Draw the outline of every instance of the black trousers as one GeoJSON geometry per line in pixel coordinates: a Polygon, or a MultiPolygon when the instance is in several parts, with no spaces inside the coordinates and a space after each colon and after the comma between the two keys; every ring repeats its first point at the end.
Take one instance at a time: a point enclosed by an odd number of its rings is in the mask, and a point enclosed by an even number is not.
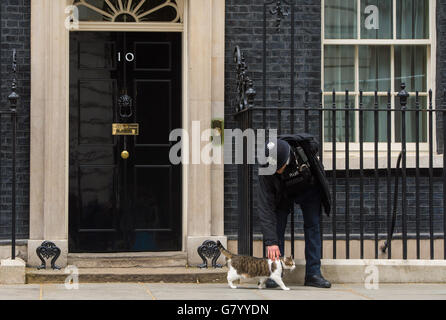
{"type": "MultiPolygon", "coordinates": [[[[305,246],[306,272],[306,276],[315,275],[320,275],[321,257],[321,241],[320,226],[321,204],[321,192],[319,186],[314,186],[309,188],[294,199],[294,203],[299,204],[303,212],[304,224],[305,246]]],[[[277,213],[277,233],[281,255],[284,256],[284,252],[285,232],[290,209],[286,210],[279,210],[277,213]]]]}

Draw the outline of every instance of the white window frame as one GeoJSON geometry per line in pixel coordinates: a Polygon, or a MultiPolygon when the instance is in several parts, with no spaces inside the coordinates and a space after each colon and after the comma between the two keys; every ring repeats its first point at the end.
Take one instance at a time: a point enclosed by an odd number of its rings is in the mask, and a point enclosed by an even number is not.
{"type": "MultiPolygon", "coordinates": [[[[355,109],[359,104],[359,55],[358,53],[360,45],[383,45],[390,46],[391,50],[391,77],[392,105],[394,108],[399,88],[395,88],[395,76],[394,49],[396,45],[422,45],[427,47],[427,69],[426,86],[427,90],[432,89],[433,93],[433,107],[435,110],[436,77],[436,1],[429,1],[429,39],[397,39],[397,18],[396,14],[397,0],[393,0],[393,39],[361,39],[361,0],[357,0],[357,39],[325,39],[325,0],[321,0],[321,89],[325,96],[331,96],[332,92],[325,91],[324,84],[324,49],[326,45],[344,45],[355,46],[355,90],[350,92],[349,95],[355,95],[355,109]]],[[[359,168],[359,160],[355,162],[355,158],[359,158],[360,143],[359,142],[359,112],[355,112],[355,126],[356,142],[349,142],[350,156],[353,160],[351,169],[359,168]]],[[[365,162],[364,160],[364,168],[374,168],[374,142],[363,142],[365,162]]],[[[380,168],[387,168],[387,142],[378,142],[380,168]]],[[[324,142],[324,163],[327,169],[331,169],[332,163],[332,142],[324,142]]],[[[434,168],[442,162],[442,155],[437,155],[436,126],[435,115],[434,113],[433,130],[434,168]]],[[[395,130],[392,130],[392,164],[395,164],[398,156],[402,149],[402,143],[395,142],[395,130]]],[[[420,142],[420,166],[424,167],[428,166],[428,162],[424,158],[428,156],[429,148],[429,142],[420,142]]],[[[344,168],[345,150],[345,142],[336,142],[337,157],[340,160],[338,169],[344,168]]],[[[416,144],[408,142],[406,146],[407,149],[408,167],[415,167],[415,162],[410,158],[415,157],[416,144]]],[[[395,125],[395,113],[392,111],[392,124],[395,125]]],[[[363,92],[364,96],[374,95],[374,92],[363,92]]],[[[345,92],[336,92],[336,96],[345,96],[345,92]]],[[[379,96],[387,96],[387,92],[378,92],[379,96]]],[[[420,93],[420,97],[428,96],[428,92],[420,93]]],[[[325,138],[325,125],[323,124],[323,134],[325,138]]],[[[415,96],[415,92],[409,92],[411,96],[415,96]]],[[[429,123],[427,123],[427,129],[429,133],[429,123]]]]}

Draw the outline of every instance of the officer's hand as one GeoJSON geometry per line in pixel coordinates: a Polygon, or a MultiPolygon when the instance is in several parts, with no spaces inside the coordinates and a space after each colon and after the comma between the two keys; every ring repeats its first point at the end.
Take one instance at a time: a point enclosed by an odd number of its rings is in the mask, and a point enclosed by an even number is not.
{"type": "Polygon", "coordinates": [[[274,246],[268,246],[267,249],[267,255],[268,259],[273,260],[273,261],[279,259],[281,254],[280,251],[279,247],[276,245],[272,245],[274,246]]]}

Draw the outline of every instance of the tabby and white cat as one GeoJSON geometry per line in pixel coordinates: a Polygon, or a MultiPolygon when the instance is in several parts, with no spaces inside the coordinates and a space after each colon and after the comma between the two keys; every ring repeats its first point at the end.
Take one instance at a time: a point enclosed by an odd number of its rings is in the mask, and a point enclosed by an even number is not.
{"type": "Polygon", "coordinates": [[[270,278],[276,282],[283,290],[291,290],[284,285],[282,278],[282,273],[283,269],[287,269],[294,270],[295,266],[294,260],[290,257],[283,259],[273,261],[273,260],[233,254],[224,248],[218,240],[217,245],[221,253],[225,256],[229,270],[227,276],[229,286],[234,289],[237,288],[232,282],[238,280],[248,278],[255,278],[259,279],[259,289],[262,289],[266,287],[265,283],[268,278],[270,278]]]}

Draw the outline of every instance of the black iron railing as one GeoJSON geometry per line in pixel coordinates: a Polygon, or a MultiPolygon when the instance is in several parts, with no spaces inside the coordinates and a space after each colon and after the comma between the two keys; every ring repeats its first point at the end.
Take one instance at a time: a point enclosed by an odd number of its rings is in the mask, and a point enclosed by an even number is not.
{"type": "Polygon", "coordinates": [[[9,103],[9,110],[7,111],[0,110],[0,122],[6,126],[1,129],[0,150],[3,150],[0,154],[0,167],[9,173],[9,177],[2,176],[11,183],[10,198],[10,203],[4,203],[4,199],[9,200],[7,196],[6,190],[1,190],[2,198],[2,206],[9,208],[11,208],[11,259],[15,259],[16,255],[16,191],[17,187],[16,172],[17,127],[17,106],[20,97],[17,92],[17,77],[16,79],[17,68],[16,49],[13,52],[13,64],[12,62],[13,79],[11,88],[11,92],[8,97],[9,103]],[[6,149],[2,148],[2,140],[6,142],[6,149]]]}
{"type": "MultiPolygon", "coordinates": [[[[345,241],[345,258],[350,258],[352,236],[360,240],[360,257],[364,259],[364,245],[366,238],[374,241],[374,254],[377,259],[381,252],[386,252],[388,258],[392,259],[392,238],[397,237],[402,240],[402,258],[408,259],[408,238],[416,239],[416,255],[419,260],[421,256],[421,238],[429,239],[429,257],[435,259],[435,238],[441,238],[446,244],[446,173],[444,169],[446,157],[442,157],[443,166],[434,168],[434,155],[444,154],[446,133],[446,103],[434,108],[432,89],[427,96],[427,100],[422,100],[416,91],[414,105],[408,105],[409,94],[402,83],[400,93],[387,92],[387,103],[383,106],[376,91],[373,97],[373,107],[365,107],[363,91],[359,92],[359,108],[352,107],[348,90],[343,97],[345,101],[341,106],[337,101],[338,93],[318,93],[318,105],[310,105],[310,93],[306,91],[302,107],[283,107],[280,87],[276,105],[257,107],[254,103],[255,92],[251,79],[249,85],[238,83],[238,88],[249,88],[242,97],[250,96],[249,103],[237,103],[235,116],[240,130],[253,129],[277,129],[279,135],[283,133],[298,133],[298,128],[302,128],[306,132],[316,130],[310,127],[310,121],[316,118],[319,125],[317,134],[321,145],[319,156],[323,163],[325,155],[331,157],[331,168],[326,172],[330,180],[333,205],[330,221],[321,221],[322,233],[322,240],[332,240],[333,258],[337,258],[337,245],[338,237],[345,241]],[[357,119],[359,127],[358,141],[359,151],[351,151],[352,141],[350,119],[357,119]],[[444,123],[442,132],[437,130],[436,139],[443,137],[442,146],[434,150],[434,123],[440,123],[444,123]],[[408,139],[408,119],[415,119],[415,133],[408,139]],[[416,180],[411,192],[416,194],[414,201],[408,197],[408,179],[416,180]],[[351,156],[359,153],[359,168],[353,168],[350,162],[351,156]],[[359,199],[352,199],[352,183],[354,179],[359,191],[359,199]],[[373,137],[364,137],[364,129],[366,125],[373,126],[373,137]],[[372,154],[373,166],[366,166],[364,162],[366,153],[372,154]],[[337,168],[339,153],[343,153],[344,165],[342,169],[337,168]],[[408,168],[407,163],[408,155],[415,157],[415,165],[408,168]],[[422,155],[428,157],[428,165],[422,168],[420,160],[422,155]],[[434,192],[434,177],[443,177],[442,182],[436,183],[434,192]],[[380,165],[379,156],[386,158],[386,166],[380,165]],[[427,211],[428,226],[422,228],[422,221],[426,220],[426,207],[427,211]],[[356,203],[358,209],[353,215],[351,203],[356,203]],[[372,150],[363,148],[366,142],[373,145],[372,150]],[[395,128],[395,118],[400,119],[400,128],[395,128]],[[425,199],[426,192],[420,192],[426,187],[425,176],[427,179],[427,199],[425,199]],[[395,147],[399,155],[398,161],[394,160],[395,147]],[[409,210],[415,211],[415,227],[411,220],[414,215],[409,210]],[[392,129],[398,135],[398,139],[392,136],[392,129]],[[420,145],[427,146],[427,151],[422,151],[420,145]],[[341,191],[343,195],[342,204],[338,195],[341,191]],[[367,112],[369,116],[367,124],[364,117],[367,112]],[[332,95],[329,103],[324,97],[332,95]],[[373,186],[372,192],[366,194],[366,186],[368,191],[373,186]],[[413,150],[409,153],[407,148],[409,144],[413,150]],[[324,151],[324,146],[328,146],[332,149],[324,151]],[[386,138],[382,138],[382,132],[386,132],[386,138]],[[342,115],[340,124],[338,115],[342,115]],[[415,234],[409,234],[414,228],[415,234]],[[338,151],[340,145],[344,150],[338,151]]],[[[239,217],[238,252],[244,254],[252,254],[254,232],[259,230],[255,200],[256,190],[257,166],[246,163],[248,148],[244,142],[244,163],[238,166],[238,201],[239,217]]],[[[290,233],[291,249],[294,254],[295,224],[295,212],[292,208],[290,233]]],[[[235,49],[236,56],[240,56],[240,48],[235,49]]],[[[444,246],[444,258],[446,259],[446,246],[444,246]]],[[[446,102],[446,90],[443,98],[446,102]]]]}
{"type": "MultiPolygon", "coordinates": [[[[337,258],[338,225],[343,224],[342,239],[345,239],[346,258],[350,258],[352,229],[359,230],[360,256],[364,258],[365,222],[366,211],[369,225],[373,223],[373,234],[368,233],[367,238],[375,241],[375,258],[378,258],[380,250],[387,251],[388,259],[392,258],[392,239],[396,223],[400,224],[401,230],[397,237],[402,239],[402,258],[408,259],[408,210],[415,210],[415,234],[417,259],[421,258],[421,209],[427,207],[429,223],[427,233],[423,238],[429,238],[430,256],[434,260],[434,240],[439,237],[433,233],[435,229],[446,244],[446,187],[445,156],[442,168],[434,168],[434,156],[437,152],[434,148],[434,120],[437,114],[446,124],[446,109],[433,108],[432,90],[428,93],[428,107],[423,109],[417,92],[414,106],[407,106],[407,93],[403,84],[401,92],[397,96],[400,108],[393,108],[390,102],[392,93],[388,92],[388,105],[383,109],[379,108],[377,91],[374,98],[374,108],[363,108],[363,93],[359,92],[359,109],[351,108],[348,98],[341,108],[336,102],[336,92],[332,96],[332,105],[323,106],[323,93],[320,93],[320,104],[313,108],[306,102],[302,108],[278,107],[261,107],[249,106],[235,114],[240,130],[256,128],[277,129],[280,136],[287,128],[287,133],[296,133],[297,124],[292,124],[294,117],[289,117],[290,113],[302,113],[307,132],[310,114],[319,116],[319,140],[324,151],[324,144],[331,145],[331,151],[320,152],[319,156],[323,162],[326,155],[332,157],[332,168],[326,172],[330,180],[333,205],[331,216],[331,231],[322,230],[323,238],[333,241],[333,257],[337,258]],[[373,168],[365,167],[364,113],[373,112],[374,131],[373,150],[372,149],[374,163],[373,168]],[[400,158],[397,164],[392,156],[395,145],[391,140],[392,120],[392,113],[399,114],[401,118],[400,158]],[[352,203],[351,192],[352,171],[359,171],[359,221],[353,220],[350,208],[352,203]],[[441,205],[442,215],[442,230],[438,232],[439,227],[435,225],[434,212],[434,171],[443,178],[441,199],[435,197],[436,209],[441,205]],[[351,143],[349,118],[353,117],[355,113],[359,113],[359,152],[350,150],[351,143]],[[415,171],[415,203],[408,206],[408,171],[415,171]],[[414,114],[415,122],[415,141],[408,141],[406,134],[408,114],[414,114]],[[327,142],[323,135],[324,118],[331,113],[331,141],[327,142]],[[338,112],[344,114],[344,142],[339,142],[339,135],[336,131],[340,124],[336,122],[338,112]],[[420,143],[428,145],[428,167],[422,169],[420,165],[421,152],[420,143]],[[387,142],[380,141],[380,114],[386,114],[386,122],[387,142]],[[423,115],[428,120],[427,141],[420,140],[420,120],[423,115]],[[408,151],[407,147],[409,143],[414,145],[415,168],[407,168],[408,151]],[[421,200],[422,177],[421,170],[428,179],[427,199],[421,200]],[[350,159],[353,153],[359,154],[359,168],[351,169],[350,159]],[[381,167],[378,160],[383,151],[382,143],[386,145],[385,155],[387,164],[386,168],[381,167]],[[378,242],[383,239],[379,232],[381,224],[385,224],[386,236],[384,245],[378,242]],[[380,189],[384,179],[386,184],[386,199],[380,199],[380,189]],[[337,169],[338,156],[342,152],[344,156],[344,168],[337,169]],[[365,194],[365,179],[373,186],[373,193],[365,194]],[[338,194],[340,189],[346,195],[341,205],[338,194]],[[365,200],[370,203],[370,196],[373,196],[373,205],[365,206],[365,200]],[[278,113],[274,122],[268,117],[273,113],[278,113]],[[344,216],[341,220],[338,211],[342,206],[344,216]],[[339,144],[344,144],[344,151],[337,151],[339,144]],[[366,175],[366,171],[373,171],[372,175],[366,175]],[[282,118],[282,113],[287,113],[286,119],[282,118]],[[380,211],[385,211],[386,219],[380,211]]],[[[240,253],[252,254],[253,246],[253,230],[257,229],[254,197],[257,166],[244,163],[239,168],[238,180],[239,196],[239,218],[238,249],[240,253]]],[[[293,212],[291,216],[290,234],[292,250],[294,253],[295,225],[293,212]]],[[[446,137],[446,126],[443,126],[442,137],[446,137]]],[[[245,144],[244,148],[245,158],[247,150],[245,144]]],[[[446,146],[443,138],[443,151],[446,146]]]]}
{"type": "MultiPolygon", "coordinates": [[[[445,170],[446,102],[434,104],[433,92],[411,93],[410,97],[403,86],[400,92],[377,93],[347,92],[317,92],[320,87],[320,79],[316,72],[311,72],[312,51],[316,56],[320,46],[307,28],[300,28],[302,14],[297,3],[293,1],[264,0],[259,13],[263,13],[262,28],[255,36],[261,36],[262,45],[248,40],[252,74],[248,72],[247,59],[240,48],[236,47],[235,56],[237,79],[237,103],[233,103],[237,125],[241,130],[252,129],[277,129],[279,134],[308,132],[319,138],[321,147],[319,157],[327,167],[327,175],[331,184],[333,211],[329,219],[322,214],[322,241],[332,241],[332,257],[340,257],[337,248],[338,241],[345,241],[345,256],[350,259],[353,239],[360,242],[360,258],[366,257],[366,240],[373,243],[375,258],[382,257],[384,250],[388,258],[397,256],[392,247],[392,239],[401,240],[401,257],[408,258],[408,240],[416,240],[416,258],[426,257],[421,241],[429,240],[428,256],[434,260],[437,238],[444,243],[446,239],[446,175],[445,170]],[[303,44],[308,35],[308,52],[303,44]],[[306,78],[305,85],[299,78],[299,74],[306,78]],[[256,99],[255,84],[260,90],[256,99]],[[354,119],[354,126],[349,122],[354,119]]],[[[238,166],[238,208],[239,214],[238,249],[241,254],[253,254],[253,237],[259,237],[260,231],[257,216],[257,166],[245,163],[238,166]]],[[[302,237],[301,218],[293,212],[289,237],[294,252],[294,238],[302,237]]],[[[446,259],[446,245],[444,245],[444,256],[446,259]]],[[[244,144],[245,160],[247,148],[244,144]]]]}

